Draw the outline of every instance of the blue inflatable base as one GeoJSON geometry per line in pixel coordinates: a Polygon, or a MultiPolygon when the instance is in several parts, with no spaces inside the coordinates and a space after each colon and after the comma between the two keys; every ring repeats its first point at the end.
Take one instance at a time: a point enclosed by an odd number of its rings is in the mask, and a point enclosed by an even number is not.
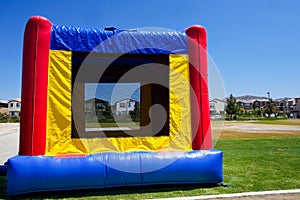
{"type": "Polygon", "coordinates": [[[44,156],[16,156],[8,160],[7,169],[7,189],[9,195],[14,195],[33,192],[63,190],[88,189],[128,186],[138,186],[162,184],[211,184],[223,182],[222,165],[222,152],[215,149],[206,151],[202,150],[183,153],[177,152],[141,152],[119,153],[105,153],[89,155],[82,157],[73,157],[63,158],[44,156]]]}

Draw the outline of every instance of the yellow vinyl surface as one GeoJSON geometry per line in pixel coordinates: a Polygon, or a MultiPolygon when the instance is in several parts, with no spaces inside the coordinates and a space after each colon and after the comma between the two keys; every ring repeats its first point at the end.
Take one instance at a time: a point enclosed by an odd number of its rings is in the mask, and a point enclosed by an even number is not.
{"type": "Polygon", "coordinates": [[[72,100],[72,80],[71,76],[72,72],[72,51],[50,50],[48,93],[47,127],[46,146],[46,155],[50,156],[72,154],[91,154],[103,152],[122,152],[145,151],[163,151],[167,150],[182,151],[188,151],[192,150],[191,146],[192,142],[191,129],[190,102],[190,93],[188,55],[169,54],[170,68],[169,83],[170,87],[169,102],[169,127],[170,131],[169,136],[147,137],[91,138],[71,138],[72,116],[71,106],[72,100]]]}

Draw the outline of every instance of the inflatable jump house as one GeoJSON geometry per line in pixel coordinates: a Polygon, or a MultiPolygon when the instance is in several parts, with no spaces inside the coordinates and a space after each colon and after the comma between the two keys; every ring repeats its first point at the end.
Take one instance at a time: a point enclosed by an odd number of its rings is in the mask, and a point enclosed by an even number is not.
{"type": "Polygon", "coordinates": [[[23,56],[22,89],[22,102],[19,155],[9,159],[7,164],[8,194],[12,195],[42,191],[104,188],[126,186],[138,186],[162,184],[215,184],[223,181],[222,168],[222,152],[212,148],[212,139],[210,126],[208,86],[207,46],[205,29],[200,26],[192,26],[181,32],[159,29],[148,29],[126,30],[111,28],[102,29],[55,25],[45,18],[37,16],[29,19],[25,30],[23,56]]]}

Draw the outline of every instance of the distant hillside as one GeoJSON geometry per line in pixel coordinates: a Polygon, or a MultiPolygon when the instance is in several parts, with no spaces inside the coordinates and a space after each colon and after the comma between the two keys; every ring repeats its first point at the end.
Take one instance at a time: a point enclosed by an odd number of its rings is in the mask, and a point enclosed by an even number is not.
{"type": "Polygon", "coordinates": [[[236,97],[236,99],[246,101],[257,99],[267,99],[267,97],[263,97],[250,95],[246,95],[242,96],[236,97]]]}
{"type": "MultiPolygon", "coordinates": [[[[243,95],[245,96],[234,97],[238,100],[246,101],[257,100],[261,100],[265,99],[264,100],[268,98],[266,97],[257,96],[249,95],[243,95]]],[[[274,99],[272,100],[278,101],[290,99],[290,97],[283,97],[285,98],[274,99]]]]}
{"type": "Polygon", "coordinates": [[[293,98],[287,97],[283,97],[285,98],[274,99],[277,101],[282,101],[291,99],[293,98]]]}

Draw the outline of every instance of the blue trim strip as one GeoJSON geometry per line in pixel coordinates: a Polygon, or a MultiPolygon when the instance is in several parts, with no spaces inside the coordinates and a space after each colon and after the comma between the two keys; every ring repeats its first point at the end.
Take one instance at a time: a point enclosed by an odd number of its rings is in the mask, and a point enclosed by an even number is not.
{"type": "Polygon", "coordinates": [[[121,30],[117,29],[113,31],[108,31],[99,29],[68,26],[57,26],[53,25],[52,29],[50,45],[50,49],[55,50],[63,50],[85,52],[115,53],[147,54],[187,54],[187,38],[185,33],[177,32],[149,31],[143,30],[139,31],[121,30]]]}
{"type": "Polygon", "coordinates": [[[222,168],[222,152],[214,149],[210,151],[195,151],[184,153],[177,153],[169,152],[165,153],[147,152],[115,153],[104,153],[74,158],[58,158],[42,156],[17,156],[8,160],[7,182],[8,194],[13,195],[25,193],[44,191],[67,190],[97,188],[103,188],[121,186],[137,186],[159,184],[177,184],[200,183],[219,183],[223,181],[222,168]]]}

